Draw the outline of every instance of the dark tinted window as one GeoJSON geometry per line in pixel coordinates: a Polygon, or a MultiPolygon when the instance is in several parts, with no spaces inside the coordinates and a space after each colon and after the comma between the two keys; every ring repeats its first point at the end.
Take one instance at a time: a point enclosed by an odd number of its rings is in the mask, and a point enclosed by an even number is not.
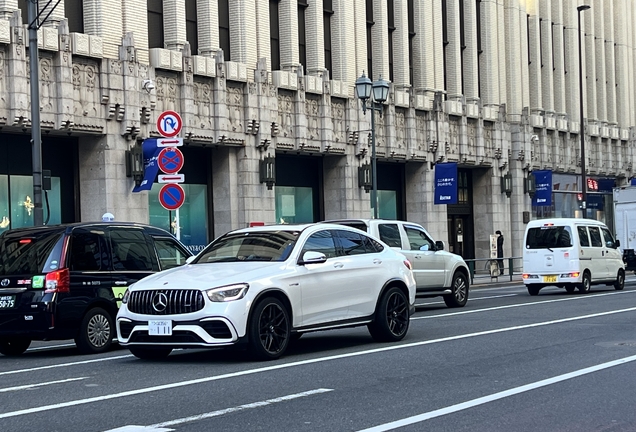
{"type": "Polygon", "coordinates": [[[589,247],[590,243],[588,235],[587,228],[582,226],[578,226],[577,229],[581,246],[584,247],[589,247]]]}
{"type": "Polygon", "coordinates": [[[543,226],[545,227],[529,228],[526,240],[526,249],[543,249],[547,248],[572,247],[572,235],[569,227],[563,226],[543,226]]]}
{"type": "Polygon", "coordinates": [[[344,255],[353,255],[364,254],[372,252],[375,252],[373,245],[367,240],[367,237],[359,233],[342,230],[336,230],[344,255]]]}
{"type": "Polygon", "coordinates": [[[313,251],[323,253],[327,258],[331,258],[336,256],[336,252],[334,240],[331,231],[327,230],[323,230],[315,233],[310,236],[307,240],[302,250],[301,257],[308,251],[313,251]]]}
{"type": "Polygon", "coordinates": [[[43,231],[38,233],[30,233],[22,235],[18,233],[11,234],[8,232],[0,238],[0,275],[40,274],[56,270],[59,268],[64,237],[62,231],[43,231]]]}
{"type": "Polygon", "coordinates": [[[151,252],[146,241],[144,234],[141,230],[135,229],[121,229],[117,228],[110,231],[111,246],[113,253],[113,269],[116,271],[152,271],[151,256],[151,252]]]}
{"type": "Polygon", "coordinates": [[[384,242],[391,247],[402,247],[400,234],[399,229],[397,224],[380,224],[378,228],[379,232],[380,239],[384,242]]]}
{"type": "Polygon", "coordinates": [[[186,15],[186,38],[189,43],[191,47],[191,55],[198,55],[198,39],[197,16],[197,8],[196,1],[186,1],[185,5],[186,15]]]}
{"type": "Polygon", "coordinates": [[[603,244],[600,231],[598,227],[588,227],[592,246],[595,247],[601,247],[604,245],[603,244]]]}
{"type": "Polygon", "coordinates": [[[162,0],[147,0],[148,37],[148,48],[164,48],[164,39],[163,16],[163,7],[162,0]]]}
{"type": "Polygon", "coordinates": [[[69,31],[83,33],[84,31],[83,8],[83,0],[64,0],[64,6],[65,14],[68,19],[69,31]]]}
{"type": "Polygon", "coordinates": [[[107,249],[103,239],[104,233],[93,231],[86,229],[74,229],[71,239],[70,270],[75,271],[93,271],[108,270],[107,257],[107,249]]]}
{"type": "Polygon", "coordinates": [[[419,229],[410,227],[404,227],[409,241],[409,246],[410,250],[434,250],[434,244],[432,240],[426,235],[426,233],[419,229]]]}
{"type": "Polygon", "coordinates": [[[384,246],[381,243],[370,237],[366,237],[366,238],[370,243],[372,245],[375,252],[380,252],[384,250],[384,246]]]}
{"type": "Polygon", "coordinates": [[[255,231],[257,232],[234,233],[224,236],[216,240],[207,247],[200,255],[197,259],[195,263],[231,262],[246,261],[285,261],[289,256],[296,242],[299,232],[295,231],[255,231]]]}
{"type": "Polygon", "coordinates": [[[601,231],[603,232],[604,242],[605,240],[605,246],[609,248],[613,248],[615,247],[614,243],[614,239],[610,231],[605,227],[601,227],[601,231]]]}
{"type": "Polygon", "coordinates": [[[185,253],[174,240],[167,238],[154,238],[154,242],[161,270],[165,270],[185,264],[185,260],[190,256],[185,253]]]}

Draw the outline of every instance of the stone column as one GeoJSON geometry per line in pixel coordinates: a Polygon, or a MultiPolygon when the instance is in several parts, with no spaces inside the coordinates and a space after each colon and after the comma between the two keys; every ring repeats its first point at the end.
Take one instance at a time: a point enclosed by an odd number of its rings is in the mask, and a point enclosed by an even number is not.
{"type": "Polygon", "coordinates": [[[527,11],[525,6],[521,6],[519,12],[519,26],[521,49],[520,55],[521,59],[521,77],[522,107],[530,107],[530,102],[529,57],[527,48],[529,43],[528,36],[528,26],[527,11]]]}
{"type": "MultiPolygon", "coordinates": [[[[584,115],[586,119],[595,120],[598,118],[597,103],[597,85],[596,81],[597,77],[595,47],[595,36],[596,38],[595,28],[596,14],[601,11],[591,9],[586,11],[581,12],[581,16],[583,36],[583,51],[582,55],[583,69],[586,91],[584,92],[585,106],[584,115]]],[[[583,132],[583,124],[581,129],[583,132]]]]}
{"type": "MultiPolygon", "coordinates": [[[[270,33],[269,10],[269,0],[255,0],[255,13],[256,31],[255,35],[256,39],[256,47],[257,59],[266,59],[266,66],[267,70],[271,70],[271,54],[270,33]]],[[[233,20],[231,16],[229,20],[233,20]]]]}
{"type": "Polygon", "coordinates": [[[395,85],[402,88],[406,87],[410,87],[409,49],[408,8],[408,0],[394,0],[394,11],[395,29],[393,32],[393,81],[395,85]]]}
{"type": "Polygon", "coordinates": [[[59,22],[65,18],[64,1],[60,1],[56,8],[51,11],[51,10],[55,5],[56,1],[50,2],[46,2],[42,1],[39,5],[40,10],[41,14],[42,14],[40,18],[42,19],[50,13],[50,15],[47,20],[43,24],[43,26],[50,27],[56,27],[61,23],[59,22]]]}
{"type": "MultiPolygon", "coordinates": [[[[335,12],[331,22],[332,28],[332,79],[342,81],[353,86],[357,77],[355,73],[356,63],[356,58],[350,51],[356,44],[356,38],[354,22],[354,3],[350,0],[334,0],[333,7],[335,12]]],[[[388,80],[388,59],[387,62],[387,75],[385,76],[388,80]]]]}
{"type": "Polygon", "coordinates": [[[522,54],[526,49],[526,45],[522,43],[522,34],[519,21],[520,13],[520,9],[519,2],[514,0],[508,0],[505,11],[505,20],[506,32],[509,38],[505,48],[506,60],[506,69],[508,72],[506,110],[509,121],[520,122],[523,108],[522,56],[522,54]]]}
{"type": "Polygon", "coordinates": [[[498,74],[499,94],[499,98],[497,104],[503,103],[507,98],[507,77],[506,72],[505,49],[508,43],[508,39],[505,33],[505,15],[504,0],[497,0],[497,7],[496,5],[497,13],[497,54],[498,66],[497,70],[498,74]]]}
{"type": "Polygon", "coordinates": [[[594,57],[593,66],[596,72],[595,82],[596,86],[596,119],[602,122],[607,122],[606,74],[605,63],[605,14],[609,9],[609,3],[597,0],[593,0],[591,9],[582,13],[583,14],[593,18],[593,36],[591,47],[594,53],[594,57]]]}
{"type": "Polygon", "coordinates": [[[219,49],[219,30],[218,7],[218,0],[197,0],[197,29],[200,55],[213,57],[219,49]]]}
{"type": "Polygon", "coordinates": [[[552,2],[551,7],[551,13],[553,25],[552,30],[552,40],[554,53],[553,74],[553,100],[555,112],[560,115],[565,116],[567,112],[565,105],[565,72],[564,31],[563,3],[559,2],[552,2]]]}
{"type": "Polygon", "coordinates": [[[187,40],[186,29],[185,0],[163,0],[164,41],[167,49],[182,51],[187,40]]]}
{"type": "Polygon", "coordinates": [[[621,18],[614,13],[615,9],[614,2],[610,2],[604,5],[605,9],[605,18],[604,39],[605,53],[604,64],[606,68],[606,101],[605,105],[607,108],[606,115],[607,121],[611,124],[617,124],[616,101],[616,77],[621,66],[615,62],[615,28],[614,23],[621,18]]]}
{"type": "Polygon", "coordinates": [[[529,104],[532,113],[543,109],[541,70],[541,61],[539,29],[538,0],[528,0],[528,32],[529,38],[528,42],[530,55],[529,60],[529,86],[530,90],[529,95],[530,99],[529,104]]]}
{"type": "Polygon", "coordinates": [[[433,37],[428,41],[433,40],[432,54],[434,59],[433,64],[428,66],[434,68],[434,91],[439,91],[444,89],[444,68],[443,64],[444,60],[443,47],[443,36],[442,13],[441,1],[433,0],[425,0],[424,5],[430,4],[430,12],[431,10],[433,37]]]}
{"type": "Polygon", "coordinates": [[[629,86],[629,74],[627,66],[629,63],[629,51],[627,35],[627,10],[625,0],[621,0],[617,3],[615,27],[616,55],[616,65],[624,65],[624,67],[616,67],[616,83],[617,87],[616,98],[616,108],[618,125],[622,128],[627,128],[630,124],[630,109],[629,96],[632,91],[629,86]]]}
{"type": "Polygon", "coordinates": [[[212,196],[214,197],[213,216],[214,223],[213,232],[214,237],[215,237],[239,227],[238,217],[239,211],[239,185],[238,183],[236,149],[227,147],[220,147],[212,151],[211,169],[212,177],[212,196]]]}
{"type": "Polygon", "coordinates": [[[17,0],[0,0],[0,19],[8,19],[12,17],[14,11],[19,9],[17,0]]]}
{"type": "Polygon", "coordinates": [[[367,61],[367,39],[366,35],[367,30],[366,17],[366,0],[353,0],[354,4],[355,30],[356,37],[355,40],[355,54],[356,68],[355,73],[356,79],[361,76],[363,71],[367,77],[369,73],[367,61]]]}
{"type": "MultiPolygon", "coordinates": [[[[139,61],[148,63],[148,28],[147,13],[140,13],[140,11],[145,11],[147,7],[147,0],[126,0],[125,2],[121,2],[122,6],[122,30],[123,34],[130,33],[134,34],[135,43],[138,48],[139,61]]],[[[84,15],[86,18],[86,11],[84,15]]]]}
{"type": "Polygon", "coordinates": [[[448,44],[445,49],[446,63],[446,84],[447,95],[449,99],[460,99],[462,95],[462,70],[461,47],[460,24],[460,5],[458,0],[449,0],[446,2],[447,8],[447,32],[448,44]]]}
{"type": "Polygon", "coordinates": [[[464,35],[466,47],[463,52],[463,76],[464,94],[468,100],[476,100],[479,98],[478,73],[477,30],[477,13],[476,15],[477,2],[464,2],[464,35]]]}
{"type": "MultiPolygon", "coordinates": [[[[380,76],[387,81],[389,80],[389,60],[388,37],[388,23],[387,0],[373,0],[373,15],[375,23],[372,28],[372,39],[373,67],[373,75],[372,80],[377,80],[380,76]]],[[[346,56],[346,48],[342,54],[346,56]]]]}
{"type": "Polygon", "coordinates": [[[568,70],[564,80],[565,96],[565,110],[572,121],[580,122],[579,74],[578,47],[578,21],[576,6],[573,0],[568,0],[564,3],[563,14],[564,20],[566,45],[568,48],[565,53],[565,69],[568,70]]]}
{"type": "Polygon", "coordinates": [[[322,0],[316,0],[308,3],[309,5],[305,11],[306,33],[307,69],[305,72],[306,75],[312,75],[323,76],[325,71],[324,34],[324,19],[323,4],[322,0]]]}
{"type": "Polygon", "coordinates": [[[279,19],[280,49],[281,69],[286,70],[296,70],[300,64],[299,59],[298,18],[298,5],[297,0],[279,0],[279,19]]]}
{"type": "Polygon", "coordinates": [[[554,112],[554,91],[552,45],[552,25],[550,4],[550,0],[541,0],[539,11],[540,20],[539,24],[540,38],[540,56],[539,61],[541,70],[542,96],[543,107],[547,112],[554,112]]]}
{"type": "Polygon", "coordinates": [[[414,14],[415,34],[413,42],[413,52],[414,80],[413,85],[415,89],[428,91],[432,94],[435,87],[435,76],[436,72],[435,57],[435,49],[442,49],[439,41],[434,36],[433,13],[432,0],[423,0],[414,4],[414,14]]]}
{"type": "MultiPolygon", "coordinates": [[[[232,54],[232,61],[246,64],[251,69],[256,68],[258,49],[257,36],[262,36],[257,33],[256,24],[256,10],[254,0],[229,1],[230,25],[230,43],[232,54]]],[[[269,12],[263,16],[263,12],[259,9],[259,16],[263,19],[269,20],[269,12]]],[[[266,56],[270,58],[271,54],[268,49],[266,56]]],[[[268,26],[267,40],[269,43],[269,28],[268,26]]]]}
{"type": "Polygon", "coordinates": [[[498,24],[498,17],[497,4],[496,0],[487,0],[481,2],[481,12],[482,24],[481,28],[483,53],[480,60],[481,84],[481,88],[482,102],[486,105],[498,105],[500,102],[499,79],[498,24]]]}
{"type": "MultiPolygon", "coordinates": [[[[119,57],[119,48],[123,35],[123,25],[122,2],[106,2],[102,0],[84,0],[84,30],[86,34],[100,36],[103,42],[103,51],[104,57],[115,58],[119,57]]],[[[146,29],[147,27],[147,8],[145,5],[142,10],[146,29]]],[[[145,31],[146,35],[147,40],[147,31],[145,31]]]]}

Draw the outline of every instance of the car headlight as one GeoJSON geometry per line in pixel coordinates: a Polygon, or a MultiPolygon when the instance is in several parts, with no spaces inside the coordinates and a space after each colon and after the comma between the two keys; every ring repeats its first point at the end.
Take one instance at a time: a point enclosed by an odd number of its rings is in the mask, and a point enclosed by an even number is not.
{"type": "Polygon", "coordinates": [[[245,283],[240,283],[207,290],[206,293],[209,299],[213,302],[225,302],[237,300],[243,298],[246,294],[249,288],[249,284],[245,283]]]}
{"type": "Polygon", "coordinates": [[[130,289],[131,289],[133,285],[130,285],[126,291],[125,292],[121,300],[122,304],[126,304],[130,296],[130,289]]]}

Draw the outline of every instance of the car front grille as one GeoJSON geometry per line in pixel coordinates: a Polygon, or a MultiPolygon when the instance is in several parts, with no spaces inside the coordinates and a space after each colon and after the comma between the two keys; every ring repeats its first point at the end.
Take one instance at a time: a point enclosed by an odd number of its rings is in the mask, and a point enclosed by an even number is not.
{"type": "Polygon", "coordinates": [[[131,292],[127,304],[129,310],[134,313],[149,315],[162,315],[183,314],[195,312],[203,309],[204,305],[203,293],[198,290],[151,290],[147,291],[135,291],[131,292]],[[160,302],[159,296],[163,301],[160,302]],[[165,308],[162,306],[165,302],[165,308]],[[161,296],[162,293],[165,297],[161,296]]]}

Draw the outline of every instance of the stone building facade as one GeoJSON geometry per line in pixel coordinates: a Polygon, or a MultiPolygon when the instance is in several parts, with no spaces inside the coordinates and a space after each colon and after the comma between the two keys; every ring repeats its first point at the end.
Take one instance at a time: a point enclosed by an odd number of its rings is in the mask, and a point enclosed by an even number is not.
{"type": "MultiPolygon", "coordinates": [[[[108,210],[119,220],[153,222],[152,205],[156,192],[132,193],[133,180],[126,175],[126,152],[143,139],[157,136],[156,117],[165,110],[178,110],[184,121],[186,176],[204,186],[198,212],[189,223],[205,226],[206,240],[258,220],[267,223],[371,216],[369,194],[359,184],[359,167],[369,162],[371,151],[370,114],[364,115],[354,94],[354,82],[362,73],[391,80],[390,96],[375,124],[379,190],[385,191],[384,215],[422,223],[436,237],[467,258],[489,257],[489,235],[499,229],[507,236],[505,256],[520,256],[525,216],[537,217],[523,183],[531,170],[546,169],[575,180],[568,192],[580,191],[580,133],[585,134],[588,176],[617,179],[617,185],[627,183],[633,174],[636,109],[635,81],[636,3],[627,0],[116,0],[62,0],[39,32],[41,111],[44,146],[53,159],[66,156],[74,162],[61,175],[61,221],[96,220],[108,210]],[[434,205],[434,164],[458,162],[461,205],[434,205]],[[588,2],[592,10],[581,12],[585,119],[580,119],[577,5],[588,2]],[[268,156],[276,160],[276,182],[272,190],[259,180],[261,161],[268,156]],[[501,177],[512,175],[512,191],[502,193],[501,177]]],[[[30,126],[26,0],[0,0],[0,141],[23,143],[30,126]]]]}

